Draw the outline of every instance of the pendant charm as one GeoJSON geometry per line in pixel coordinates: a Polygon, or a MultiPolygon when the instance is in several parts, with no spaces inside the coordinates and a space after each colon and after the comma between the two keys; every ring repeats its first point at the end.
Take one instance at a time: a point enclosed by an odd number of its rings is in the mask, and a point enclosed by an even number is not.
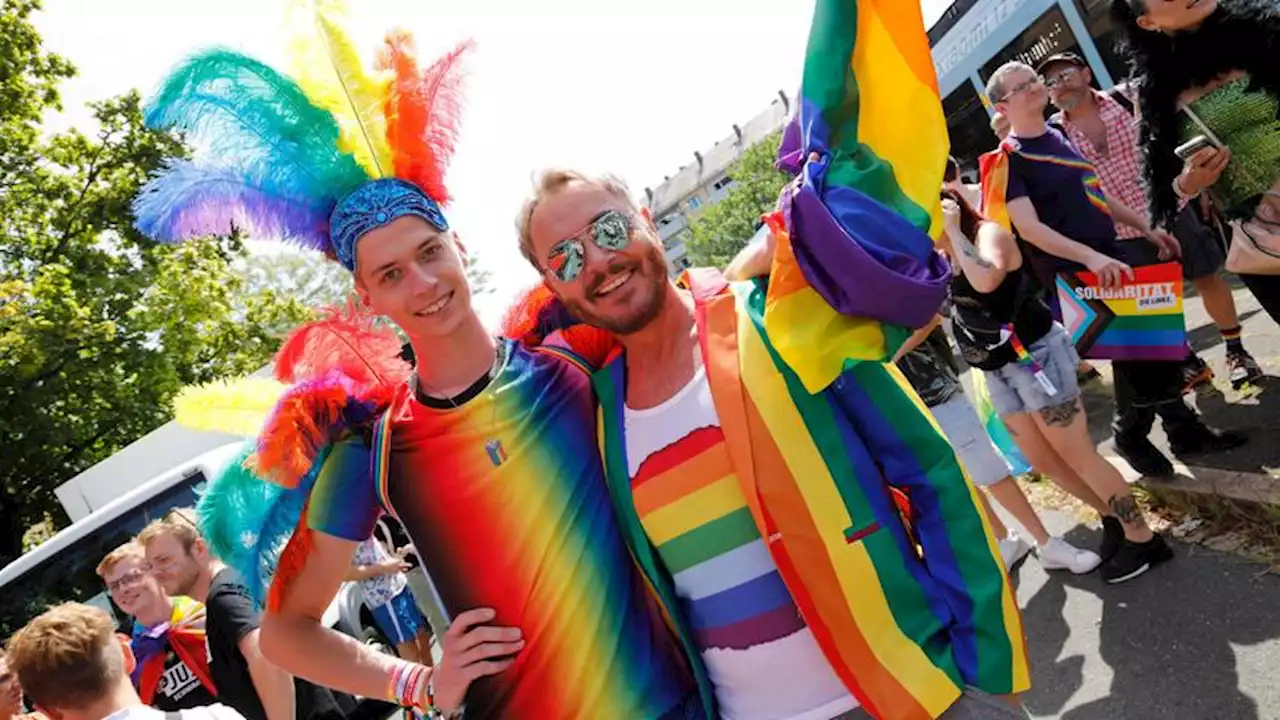
{"type": "Polygon", "coordinates": [[[485,443],[485,449],[490,461],[495,467],[499,467],[508,459],[500,440],[492,439],[485,443]]]}

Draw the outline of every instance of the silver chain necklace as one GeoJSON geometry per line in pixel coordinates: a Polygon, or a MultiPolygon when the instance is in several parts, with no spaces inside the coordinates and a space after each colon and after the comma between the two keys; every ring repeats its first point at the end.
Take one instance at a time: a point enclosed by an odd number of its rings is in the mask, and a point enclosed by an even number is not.
{"type": "MultiPolygon", "coordinates": [[[[491,414],[488,426],[479,433],[484,439],[484,449],[490,461],[495,467],[500,467],[508,458],[500,439],[493,436],[496,426],[497,402],[496,404],[497,379],[506,368],[509,358],[505,341],[499,338],[496,342],[494,363],[486,373],[488,381],[487,390],[487,398],[491,408],[491,414]]],[[[416,396],[424,396],[448,403],[454,411],[462,409],[460,404],[451,396],[442,394],[435,388],[421,380],[416,371],[409,377],[409,386],[416,396]],[[421,392],[424,386],[428,393],[421,392]]],[[[464,414],[463,419],[475,430],[482,430],[464,414]]]]}

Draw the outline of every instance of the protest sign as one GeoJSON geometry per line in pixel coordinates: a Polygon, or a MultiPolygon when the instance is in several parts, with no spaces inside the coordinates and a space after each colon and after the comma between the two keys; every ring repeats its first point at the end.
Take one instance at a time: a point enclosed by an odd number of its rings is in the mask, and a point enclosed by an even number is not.
{"type": "Polygon", "coordinates": [[[1059,273],[1056,284],[1063,322],[1079,354],[1092,359],[1128,360],[1183,360],[1187,352],[1182,304],[1183,282],[1181,267],[1177,262],[1134,268],[1135,277],[1116,287],[1101,288],[1093,272],[1059,273]]]}

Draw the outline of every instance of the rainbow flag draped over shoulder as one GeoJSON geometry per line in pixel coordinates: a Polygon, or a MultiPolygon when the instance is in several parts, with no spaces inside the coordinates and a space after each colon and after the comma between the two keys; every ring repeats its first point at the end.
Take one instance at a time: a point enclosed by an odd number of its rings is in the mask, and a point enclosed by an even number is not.
{"type": "Polygon", "coordinates": [[[152,704],[164,672],[167,655],[170,649],[182,660],[207,690],[216,697],[216,691],[208,664],[205,625],[206,610],[203,604],[187,597],[174,597],[170,621],[151,628],[135,626],[131,639],[131,647],[138,661],[130,677],[144,704],[152,704]]]}
{"type": "Polygon", "coordinates": [[[799,175],[783,192],[779,212],[770,222],[778,241],[766,304],[765,324],[776,349],[812,393],[832,382],[850,361],[886,361],[913,329],[931,320],[945,296],[950,270],[934,250],[932,237],[942,229],[939,194],[949,143],[926,32],[918,3],[899,0],[818,0],[810,33],[797,115],[785,130],[777,166],[799,175]]]}

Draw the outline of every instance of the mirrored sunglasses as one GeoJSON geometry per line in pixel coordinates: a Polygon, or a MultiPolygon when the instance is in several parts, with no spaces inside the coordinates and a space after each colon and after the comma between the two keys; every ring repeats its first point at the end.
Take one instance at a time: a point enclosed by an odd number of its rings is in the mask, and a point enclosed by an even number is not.
{"type": "Polygon", "coordinates": [[[561,282],[572,282],[580,276],[585,266],[585,243],[588,239],[601,250],[615,252],[626,248],[630,243],[633,226],[631,218],[625,213],[615,210],[608,210],[601,214],[588,226],[574,235],[559,242],[548,253],[546,267],[561,282]]]}

